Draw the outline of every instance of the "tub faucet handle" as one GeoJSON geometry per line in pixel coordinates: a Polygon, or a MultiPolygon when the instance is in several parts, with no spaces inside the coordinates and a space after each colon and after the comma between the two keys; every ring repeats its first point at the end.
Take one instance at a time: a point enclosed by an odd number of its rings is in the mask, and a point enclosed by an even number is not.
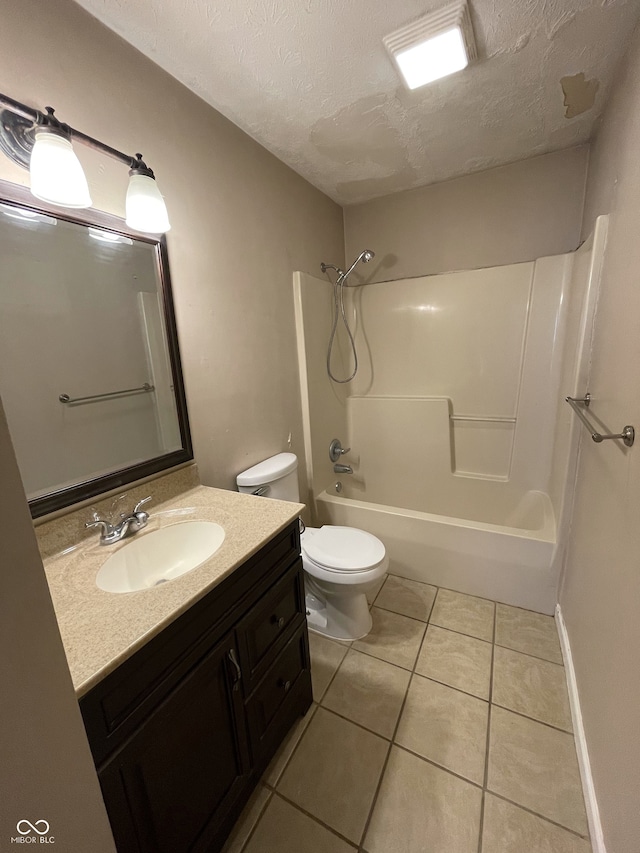
{"type": "Polygon", "coordinates": [[[329,454],[331,462],[335,463],[339,461],[340,456],[350,452],[351,448],[343,448],[339,439],[335,438],[331,442],[329,448],[329,454]]]}

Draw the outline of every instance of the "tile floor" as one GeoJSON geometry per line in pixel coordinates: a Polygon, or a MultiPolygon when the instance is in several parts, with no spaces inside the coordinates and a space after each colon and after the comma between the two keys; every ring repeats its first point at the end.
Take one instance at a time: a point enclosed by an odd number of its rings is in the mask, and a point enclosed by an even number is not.
{"type": "Polygon", "coordinates": [[[553,618],[389,575],[375,595],[372,610],[374,628],[368,637],[351,645],[310,634],[314,705],[288,736],[239,820],[225,848],[225,853],[490,853],[591,853],[561,654],[553,618]]]}

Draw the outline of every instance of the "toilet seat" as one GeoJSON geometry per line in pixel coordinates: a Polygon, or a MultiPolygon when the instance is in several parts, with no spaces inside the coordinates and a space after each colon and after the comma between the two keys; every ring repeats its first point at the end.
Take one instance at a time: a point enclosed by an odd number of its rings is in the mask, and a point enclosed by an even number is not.
{"type": "Polygon", "coordinates": [[[325,526],[319,529],[308,528],[302,537],[301,546],[304,569],[315,578],[340,585],[360,585],[376,580],[387,570],[388,560],[384,546],[375,536],[356,528],[335,526],[325,526]]]}
{"type": "Polygon", "coordinates": [[[302,542],[302,550],[311,561],[325,570],[339,572],[364,572],[375,568],[385,560],[385,548],[381,541],[371,534],[356,528],[337,526],[325,526],[304,536],[302,542]]]}

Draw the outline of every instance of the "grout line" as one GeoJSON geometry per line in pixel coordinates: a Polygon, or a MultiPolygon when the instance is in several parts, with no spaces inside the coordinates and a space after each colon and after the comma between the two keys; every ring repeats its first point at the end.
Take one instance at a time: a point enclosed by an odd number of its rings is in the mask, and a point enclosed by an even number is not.
{"type": "Polygon", "coordinates": [[[501,648],[504,648],[511,651],[518,652],[521,654],[525,654],[530,657],[550,663],[555,663],[556,665],[563,666],[563,663],[558,664],[558,662],[550,660],[539,655],[535,655],[531,653],[526,653],[508,646],[506,646],[501,643],[496,642],[495,645],[501,648]]]}
{"type": "Polygon", "coordinates": [[[385,758],[376,787],[369,811],[362,831],[358,847],[360,851],[363,847],[366,835],[368,831],[375,807],[377,803],[378,797],[384,776],[385,775],[393,744],[390,741],[385,758]]]}
{"type": "MultiPolygon", "coordinates": [[[[240,849],[240,853],[241,853],[245,850],[254,834],[266,810],[274,795],[273,791],[269,786],[265,786],[269,792],[269,794],[255,822],[240,849]]],[[[257,791],[257,787],[262,783],[260,781],[256,787],[257,791]]],[[[235,826],[237,825],[237,820],[235,826]]]]}
{"type": "Polygon", "coordinates": [[[495,641],[497,629],[497,608],[494,602],[493,627],[492,635],[491,656],[489,688],[489,700],[487,724],[485,752],[485,760],[482,801],[482,807],[480,817],[478,848],[478,853],[482,853],[484,824],[484,812],[489,769],[491,724],[492,720],[493,696],[494,662],[495,660],[495,641]]]}
{"type": "Polygon", "coordinates": [[[325,711],[341,719],[354,725],[368,733],[372,734],[381,739],[391,744],[391,738],[376,731],[328,707],[323,705],[320,706],[325,711]]]}
{"type": "Polygon", "coordinates": [[[493,702],[492,705],[502,709],[531,721],[547,727],[562,734],[566,734],[573,737],[574,733],[568,730],[544,721],[496,702],[493,702]]]}
{"type": "Polygon", "coordinates": [[[436,600],[438,592],[439,587],[433,587],[436,591],[432,601],[427,620],[428,624],[430,620],[432,615],[436,600]]]}
{"type": "Polygon", "coordinates": [[[489,794],[510,804],[536,817],[541,819],[550,824],[565,831],[578,838],[589,841],[589,835],[584,835],[534,810],[522,804],[510,799],[504,795],[488,788],[485,793],[489,794]]]}
{"type": "Polygon", "coordinates": [[[375,606],[377,610],[378,609],[413,620],[419,622],[423,624],[428,624],[428,616],[426,620],[416,616],[410,616],[407,614],[397,610],[395,610],[388,606],[386,607],[376,603],[371,607],[375,606]]]}
{"type": "Polygon", "coordinates": [[[510,604],[506,602],[499,601],[475,594],[465,593],[455,589],[437,585],[428,581],[417,581],[413,578],[406,577],[392,572],[387,572],[388,576],[398,577],[406,580],[410,580],[416,583],[420,583],[426,586],[455,593],[458,595],[490,602],[495,605],[500,605],[508,607],[528,613],[532,613],[554,619],[554,616],[552,615],[517,605],[510,604]]]}
{"type": "Polygon", "coordinates": [[[484,643],[488,645],[492,645],[492,640],[488,640],[448,627],[440,625],[434,622],[428,622],[429,626],[438,628],[439,630],[443,630],[474,640],[484,643]]]}
{"type": "MultiPolygon", "coordinates": [[[[273,785],[269,783],[263,782],[267,787],[274,791],[275,791],[298,748],[314,718],[320,704],[314,702],[307,712],[307,713],[312,712],[308,722],[293,748],[289,756],[285,762],[273,785]],[[313,706],[315,703],[315,709],[313,706]]],[[[274,761],[276,756],[270,760],[274,761]]],[[[266,773],[267,767],[264,772],[266,773]]],[[[262,778],[264,779],[264,773],[262,778]]],[[[302,717],[298,719],[303,719],[302,717]]]]}
{"type": "MultiPolygon", "coordinates": [[[[326,695],[343,663],[348,654],[349,649],[347,649],[334,671],[322,693],[317,700],[314,697],[313,701],[315,701],[319,706],[326,695]]],[[[312,693],[313,691],[313,661],[311,661],[311,665],[310,670],[312,682],[312,693]]]]}
{"type": "Polygon", "coordinates": [[[371,822],[387,767],[390,757],[395,738],[402,716],[413,677],[413,673],[411,673],[405,692],[398,716],[395,724],[386,758],[382,769],[367,818],[360,842],[360,849],[364,852],[364,842],[371,822]]]}
{"type": "Polygon", "coordinates": [[[394,740],[395,741],[391,745],[411,755],[440,770],[449,774],[462,781],[467,783],[480,791],[484,790],[482,783],[475,782],[467,777],[463,776],[449,768],[437,762],[433,759],[418,753],[394,740]]]}
{"type": "Polygon", "coordinates": [[[487,640],[481,637],[477,637],[477,636],[454,629],[448,626],[441,625],[435,622],[429,622],[429,624],[440,629],[445,630],[473,639],[490,644],[492,644],[492,640],[487,640]]]}
{"type": "Polygon", "coordinates": [[[280,792],[275,792],[273,796],[276,796],[327,830],[333,835],[338,837],[355,850],[357,850],[358,845],[353,841],[345,836],[316,816],[309,812],[298,804],[284,795],[280,792]]]}
{"type": "Polygon", "coordinates": [[[405,670],[403,671],[411,672],[414,670],[407,666],[394,662],[388,660],[380,657],[376,655],[369,651],[359,648],[354,648],[353,651],[359,652],[375,659],[399,668],[405,670]]]}
{"type": "Polygon", "coordinates": [[[489,699],[470,692],[430,676],[416,670],[415,671],[415,675],[438,684],[449,688],[465,695],[488,704],[489,699]]]}
{"type": "Polygon", "coordinates": [[[413,616],[409,616],[405,614],[386,608],[380,606],[376,604],[373,604],[371,610],[374,607],[379,610],[383,610],[384,612],[391,613],[401,616],[401,618],[407,619],[418,623],[422,625],[426,625],[427,621],[413,616]]]}
{"type": "Polygon", "coordinates": [[[481,796],[481,805],[479,825],[478,844],[478,848],[477,846],[478,853],[482,853],[483,843],[484,820],[484,816],[486,795],[486,790],[487,789],[483,788],[481,796]]]}
{"type": "Polygon", "coordinates": [[[549,659],[540,657],[539,655],[535,655],[529,652],[525,652],[518,649],[515,649],[496,642],[495,645],[498,647],[510,652],[534,659],[535,660],[539,660],[551,664],[560,668],[565,669],[564,664],[549,660],[549,659]]]}
{"type": "MultiPolygon", "coordinates": [[[[498,603],[502,603],[482,596],[468,593],[464,593],[454,589],[441,586],[436,587],[445,591],[452,592],[458,595],[470,598],[475,598],[483,601],[487,601],[491,603],[495,606],[498,603]]],[[[428,585],[435,586],[432,584],[425,584],[428,585]]],[[[510,604],[505,606],[511,606],[510,604]]],[[[522,607],[517,609],[523,609],[522,607]]],[[[537,612],[535,611],[529,611],[532,612],[537,612]]]]}
{"type": "Polygon", "coordinates": [[[373,599],[369,605],[369,611],[373,607],[377,599],[380,595],[389,577],[388,572],[385,577],[383,582],[378,589],[373,599]]]}

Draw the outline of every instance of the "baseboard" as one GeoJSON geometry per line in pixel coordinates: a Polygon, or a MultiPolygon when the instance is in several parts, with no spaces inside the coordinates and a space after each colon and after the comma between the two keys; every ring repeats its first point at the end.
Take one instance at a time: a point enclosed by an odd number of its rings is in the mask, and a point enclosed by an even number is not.
{"type": "Polygon", "coordinates": [[[606,853],[606,851],[593,780],[581,711],[576,679],[569,640],[560,605],[556,604],[556,622],[564,663],[569,695],[569,699],[579,767],[580,772],[593,853],[606,853]]]}

